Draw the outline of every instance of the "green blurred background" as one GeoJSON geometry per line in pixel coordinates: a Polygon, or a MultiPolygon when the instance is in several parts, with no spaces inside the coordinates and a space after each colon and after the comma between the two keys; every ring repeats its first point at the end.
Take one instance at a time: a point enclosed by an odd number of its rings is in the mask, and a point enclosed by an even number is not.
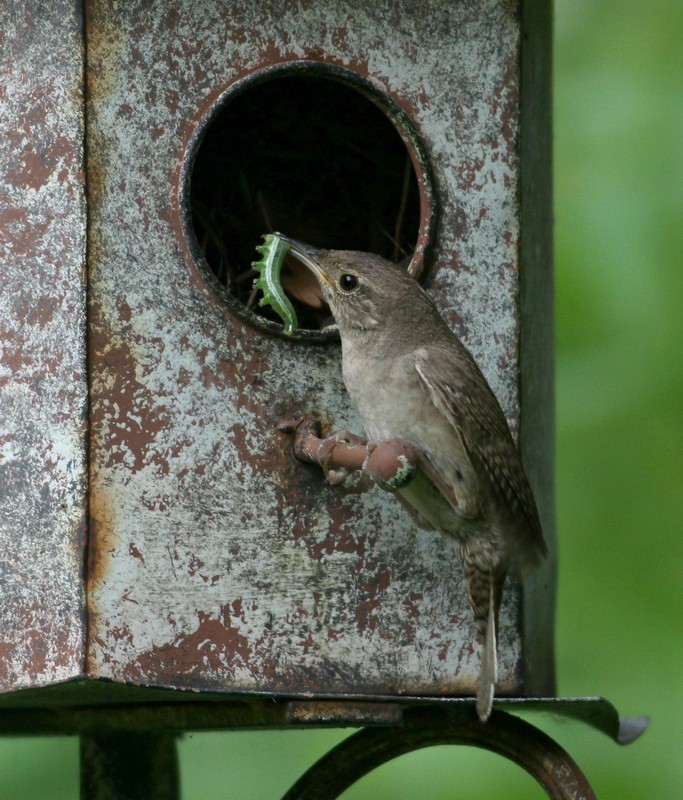
{"type": "MultiPolygon", "coordinates": [[[[683,798],[683,708],[681,587],[683,583],[683,308],[683,3],[679,0],[557,0],[555,11],[555,67],[554,71],[557,361],[557,488],[560,567],[556,642],[559,692],[563,696],[603,694],[624,714],[651,714],[651,726],[642,739],[625,750],[582,724],[528,716],[562,744],[582,767],[600,799],[683,798]]],[[[278,798],[313,761],[347,734],[334,731],[298,731],[285,733],[196,734],[185,737],[180,747],[184,800],[237,798],[255,800],[278,798]]],[[[546,795],[526,774],[496,756],[464,748],[435,748],[406,756],[372,773],[343,797],[354,799],[450,798],[532,800],[546,795]]],[[[78,797],[78,744],[76,739],[0,739],[0,798],[15,800],[73,800],[78,797]]]]}

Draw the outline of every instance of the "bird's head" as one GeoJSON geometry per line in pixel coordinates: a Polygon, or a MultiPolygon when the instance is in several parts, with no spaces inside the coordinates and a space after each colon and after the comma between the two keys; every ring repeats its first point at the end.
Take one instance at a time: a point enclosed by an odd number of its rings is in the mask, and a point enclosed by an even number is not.
{"type": "Polygon", "coordinates": [[[380,327],[394,309],[418,306],[424,302],[430,303],[416,281],[397,265],[377,255],[356,251],[318,250],[302,243],[282,237],[290,246],[290,254],[302,263],[315,275],[341,333],[376,329],[380,327]]]}

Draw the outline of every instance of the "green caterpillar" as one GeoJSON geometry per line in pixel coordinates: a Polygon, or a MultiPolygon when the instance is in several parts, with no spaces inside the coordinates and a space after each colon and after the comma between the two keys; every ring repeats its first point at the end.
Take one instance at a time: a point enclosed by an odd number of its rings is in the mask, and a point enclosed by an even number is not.
{"type": "Polygon", "coordinates": [[[284,258],[289,249],[290,245],[282,239],[280,233],[264,234],[264,244],[256,246],[256,250],[261,254],[262,258],[252,263],[252,267],[259,273],[254,280],[254,288],[260,290],[263,295],[258,304],[262,306],[270,305],[283,321],[285,334],[291,334],[298,328],[298,322],[295,310],[289,299],[285,294],[280,283],[280,273],[284,258]]]}

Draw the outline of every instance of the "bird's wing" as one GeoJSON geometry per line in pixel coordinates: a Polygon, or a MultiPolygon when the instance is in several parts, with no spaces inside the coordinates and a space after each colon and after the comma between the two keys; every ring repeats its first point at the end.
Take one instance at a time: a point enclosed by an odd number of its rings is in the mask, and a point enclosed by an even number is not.
{"type": "Polygon", "coordinates": [[[463,345],[456,349],[431,346],[418,349],[415,354],[415,368],[426,386],[433,404],[456,430],[479,478],[486,483],[501,521],[503,534],[510,536],[510,551],[523,572],[536,565],[547,551],[533,494],[502,410],[496,398],[474,360],[463,345]]]}

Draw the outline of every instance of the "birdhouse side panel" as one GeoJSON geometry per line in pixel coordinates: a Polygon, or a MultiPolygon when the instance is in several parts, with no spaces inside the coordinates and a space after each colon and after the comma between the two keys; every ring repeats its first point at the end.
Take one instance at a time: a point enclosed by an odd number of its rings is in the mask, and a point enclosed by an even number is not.
{"type": "Polygon", "coordinates": [[[79,3],[61,0],[49,3],[31,0],[17,4],[7,2],[0,10],[0,73],[0,445],[0,693],[61,682],[82,674],[84,663],[85,610],[83,567],[85,541],[87,393],[85,354],[85,223],[82,102],[83,52],[79,3]]]}

